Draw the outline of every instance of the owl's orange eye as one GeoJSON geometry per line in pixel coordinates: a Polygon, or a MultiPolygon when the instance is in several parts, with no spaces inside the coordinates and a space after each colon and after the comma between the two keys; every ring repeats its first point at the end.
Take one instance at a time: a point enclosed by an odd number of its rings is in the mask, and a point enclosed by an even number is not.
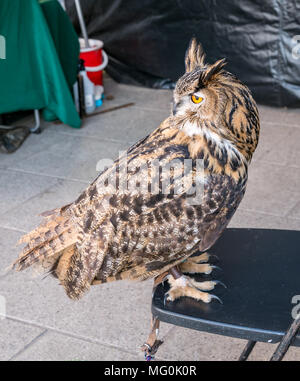
{"type": "Polygon", "coordinates": [[[203,100],[203,98],[198,96],[194,94],[191,96],[191,98],[192,102],[196,104],[198,104],[202,102],[203,100]]]}

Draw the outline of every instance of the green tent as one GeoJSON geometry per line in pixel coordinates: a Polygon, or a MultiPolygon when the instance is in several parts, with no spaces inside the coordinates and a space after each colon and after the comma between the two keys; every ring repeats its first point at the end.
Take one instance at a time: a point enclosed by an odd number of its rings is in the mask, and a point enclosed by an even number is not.
{"type": "Polygon", "coordinates": [[[0,7],[0,114],[23,110],[43,109],[43,115],[48,120],[58,118],[64,123],[76,128],[80,127],[81,122],[75,107],[71,93],[72,86],[76,80],[76,74],[79,51],[79,45],[77,36],[69,19],[57,0],[38,1],[34,0],[1,0],[0,7]]]}

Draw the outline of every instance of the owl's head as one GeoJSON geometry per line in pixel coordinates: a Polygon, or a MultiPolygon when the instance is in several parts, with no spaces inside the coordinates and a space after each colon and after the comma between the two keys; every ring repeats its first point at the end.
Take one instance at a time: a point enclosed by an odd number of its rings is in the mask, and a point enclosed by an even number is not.
{"type": "Polygon", "coordinates": [[[200,44],[197,43],[195,39],[192,39],[185,57],[185,66],[186,72],[177,82],[174,92],[173,108],[172,113],[177,125],[181,126],[188,122],[193,126],[190,130],[194,134],[200,129],[207,128],[220,135],[232,141],[237,145],[247,144],[249,148],[253,152],[257,144],[259,128],[258,111],[249,89],[233,75],[223,69],[226,63],[224,58],[212,64],[205,63],[205,55],[200,44]]]}
{"type": "Polygon", "coordinates": [[[193,115],[203,119],[211,119],[214,113],[220,111],[224,103],[224,95],[219,91],[220,85],[220,78],[224,72],[222,69],[225,65],[225,59],[222,59],[211,65],[205,64],[205,55],[200,44],[197,44],[196,40],[192,39],[191,41],[185,57],[185,64],[186,72],[177,82],[174,92],[173,114],[179,116],[185,116],[189,117],[193,115]]]}

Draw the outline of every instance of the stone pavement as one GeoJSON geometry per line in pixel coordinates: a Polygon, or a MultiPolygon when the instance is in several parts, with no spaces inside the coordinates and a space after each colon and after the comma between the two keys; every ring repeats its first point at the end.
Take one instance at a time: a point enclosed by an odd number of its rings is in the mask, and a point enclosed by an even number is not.
{"type": "MultiPolygon", "coordinates": [[[[21,234],[35,227],[40,220],[39,213],[62,205],[75,199],[78,195],[96,175],[96,163],[103,158],[115,158],[119,152],[154,129],[170,112],[171,92],[167,90],[153,90],[117,84],[107,77],[105,83],[106,94],[112,94],[115,98],[105,103],[102,109],[134,101],[135,106],[87,118],[82,129],[76,130],[62,124],[43,123],[43,134],[31,135],[17,152],[11,155],[0,154],[0,269],[7,267],[15,258],[18,252],[15,245],[21,234]]],[[[1,360],[144,360],[139,348],[148,334],[152,283],[112,283],[93,288],[89,294],[77,303],[69,300],[53,278],[48,277],[43,280],[33,277],[31,273],[7,273],[0,271],[0,359],[1,360]],[[5,303],[6,309],[6,319],[1,319],[5,303]]],[[[275,109],[261,106],[261,139],[250,169],[248,188],[244,199],[230,225],[234,227],[278,228],[300,230],[300,111],[296,110],[275,109]]],[[[161,335],[165,341],[158,353],[157,359],[170,360],[235,360],[245,344],[244,340],[234,339],[162,324],[161,335]]],[[[258,344],[250,358],[267,360],[274,349],[274,345],[258,344]]],[[[292,348],[285,359],[300,360],[300,349],[292,348]]]]}

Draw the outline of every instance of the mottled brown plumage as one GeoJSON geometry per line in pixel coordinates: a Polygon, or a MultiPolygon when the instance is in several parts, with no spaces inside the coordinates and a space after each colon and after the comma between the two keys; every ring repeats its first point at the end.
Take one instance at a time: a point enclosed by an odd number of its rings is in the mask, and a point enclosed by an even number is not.
{"type": "Polygon", "coordinates": [[[49,213],[40,227],[22,238],[27,245],[14,265],[17,270],[22,270],[34,264],[52,273],[59,278],[69,297],[78,299],[91,285],[119,279],[134,279],[141,280],[156,276],[181,263],[197,250],[205,251],[211,247],[226,227],[244,195],[249,164],[258,142],[259,121],[257,108],[248,88],[235,77],[224,69],[225,61],[221,60],[212,65],[205,64],[201,46],[192,40],[186,56],[186,73],[178,80],[174,93],[173,112],[156,130],[133,146],[109,168],[102,172],[98,177],[73,203],[49,213]],[[199,202],[193,204],[195,187],[199,181],[204,189],[199,202]],[[183,174],[189,181],[189,186],[177,191],[183,174]],[[203,177],[198,176],[196,160],[203,162],[203,177]],[[186,159],[191,161],[190,167],[183,166],[186,159]],[[129,183],[129,190],[124,185],[124,181],[129,183]],[[160,169],[171,167],[166,171],[160,169]]]}

